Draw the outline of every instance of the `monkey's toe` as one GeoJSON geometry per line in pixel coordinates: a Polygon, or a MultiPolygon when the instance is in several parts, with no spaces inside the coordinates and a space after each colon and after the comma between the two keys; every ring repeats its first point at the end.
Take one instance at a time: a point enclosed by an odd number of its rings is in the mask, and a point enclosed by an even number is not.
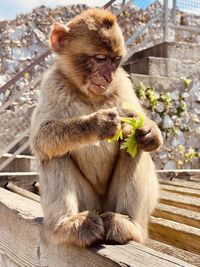
{"type": "Polygon", "coordinates": [[[107,212],[101,215],[102,220],[103,219],[105,231],[106,240],[116,242],[120,244],[125,244],[129,242],[130,241],[135,241],[140,243],[144,243],[145,239],[141,230],[140,227],[132,222],[128,216],[112,212],[107,212]]]}
{"type": "Polygon", "coordinates": [[[103,239],[105,234],[103,222],[101,218],[90,212],[86,211],[85,211],[70,217],[66,219],[65,223],[54,233],[54,241],[57,243],[63,243],[75,245],[81,247],[87,247],[103,239]]]}

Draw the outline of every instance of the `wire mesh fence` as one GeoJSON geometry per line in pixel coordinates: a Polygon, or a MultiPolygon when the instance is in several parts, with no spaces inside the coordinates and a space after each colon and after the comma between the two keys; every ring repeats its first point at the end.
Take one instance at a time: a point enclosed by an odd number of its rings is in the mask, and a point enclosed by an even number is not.
{"type": "Polygon", "coordinates": [[[18,148],[17,144],[21,142],[21,145],[29,134],[30,120],[32,112],[36,104],[37,98],[38,87],[42,78],[42,74],[49,64],[51,62],[52,56],[48,56],[44,61],[29,72],[25,73],[25,75],[9,88],[13,92],[6,98],[7,102],[1,102],[0,113],[0,156],[7,152],[11,151],[15,146],[15,150],[18,148]]]}
{"type": "Polygon", "coordinates": [[[200,25],[200,1],[198,0],[192,0],[188,1],[184,0],[177,0],[176,2],[176,6],[178,18],[179,19],[178,23],[181,25],[193,27],[199,27],[200,25]]]}

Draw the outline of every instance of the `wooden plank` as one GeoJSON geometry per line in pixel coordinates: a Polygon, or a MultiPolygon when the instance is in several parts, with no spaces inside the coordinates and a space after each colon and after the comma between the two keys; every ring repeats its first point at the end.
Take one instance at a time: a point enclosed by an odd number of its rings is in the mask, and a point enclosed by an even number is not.
{"type": "Polygon", "coordinates": [[[193,211],[180,208],[163,204],[159,203],[153,215],[154,217],[158,217],[163,218],[181,223],[189,225],[195,227],[199,228],[200,226],[200,213],[198,212],[193,211]]]}
{"type": "Polygon", "coordinates": [[[198,182],[193,181],[189,181],[181,180],[181,181],[177,179],[172,179],[174,180],[170,181],[163,179],[159,179],[159,181],[161,184],[172,185],[179,187],[191,188],[192,189],[200,190],[200,183],[198,182]]]}
{"type": "Polygon", "coordinates": [[[11,191],[27,198],[31,199],[35,201],[40,202],[40,196],[38,196],[38,195],[28,191],[17,186],[10,182],[6,185],[6,188],[11,191]]]}
{"type": "Polygon", "coordinates": [[[39,174],[36,172],[0,172],[0,177],[3,176],[35,176],[39,174]]]}
{"type": "Polygon", "coordinates": [[[168,180],[175,179],[180,179],[189,180],[193,178],[195,178],[199,180],[200,182],[200,169],[180,169],[182,170],[177,169],[175,170],[157,170],[157,174],[163,179],[170,179],[168,180]]]}
{"type": "Polygon", "coordinates": [[[185,261],[196,266],[199,266],[200,264],[200,255],[195,254],[182,249],[171,246],[167,244],[162,243],[155,240],[149,239],[145,246],[147,246],[157,251],[159,251],[174,257],[176,257],[181,260],[185,261]]]}
{"type": "Polygon", "coordinates": [[[163,191],[161,191],[160,196],[160,203],[187,209],[190,210],[200,212],[200,198],[185,196],[183,196],[179,194],[163,191]]]}
{"type": "MultiPolygon", "coordinates": [[[[37,168],[36,165],[36,161],[34,157],[33,156],[25,155],[16,155],[16,156],[9,165],[2,170],[2,172],[29,172],[34,170],[37,168]]],[[[6,160],[11,158],[12,154],[4,154],[0,159],[0,164],[6,160]]]]}
{"type": "Polygon", "coordinates": [[[36,202],[13,193],[0,187],[0,215],[1,219],[0,230],[0,254],[10,261],[15,262],[13,266],[34,267],[42,266],[43,267],[53,267],[57,266],[62,267],[66,266],[95,267],[93,266],[102,267],[102,266],[110,267],[121,266],[116,263],[97,254],[85,249],[77,248],[71,246],[67,247],[55,246],[51,244],[47,244],[42,241],[40,233],[42,229],[41,226],[41,219],[43,215],[41,205],[36,202]]]}
{"type": "Polygon", "coordinates": [[[150,237],[155,240],[169,244],[188,251],[193,253],[200,254],[200,229],[176,222],[175,222],[161,218],[159,218],[151,217],[149,227],[150,237]]]}
{"type": "MultiPolygon", "coordinates": [[[[27,136],[29,135],[30,131],[30,130],[28,127],[27,129],[22,132],[21,132],[15,136],[16,138],[10,143],[5,147],[3,148],[5,149],[1,150],[0,155],[1,158],[5,153],[9,151],[21,141],[27,136]]],[[[0,107],[1,109],[2,107],[2,106],[0,107]]]]}
{"type": "Polygon", "coordinates": [[[37,173],[33,172],[15,172],[11,173],[0,173],[0,187],[4,187],[10,182],[14,183],[15,185],[34,193],[37,193],[38,190],[33,186],[34,183],[38,181],[38,177],[37,173]]]}
{"type": "Polygon", "coordinates": [[[96,248],[92,250],[97,252],[103,256],[109,257],[111,259],[118,262],[120,266],[135,267],[142,267],[146,266],[151,267],[156,267],[161,266],[159,267],[178,266],[191,266],[189,263],[183,262],[173,257],[159,252],[151,249],[141,244],[134,242],[130,242],[129,244],[125,245],[100,245],[96,248]]]}
{"type": "Polygon", "coordinates": [[[4,170],[15,158],[16,156],[24,151],[28,148],[30,143],[29,140],[22,145],[13,153],[11,157],[9,157],[6,159],[1,163],[0,164],[0,171],[4,170]]]}
{"type": "Polygon", "coordinates": [[[13,193],[0,187],[0,215],[1,219],[0,230],[0,256],[9,261],[14,263],[13,267],[19,266],[28,267],[34,267],[38,266],[45,267],[53,267],[57,266],[62,267],[66,266],[71,267],[110,267],[125,266],[136,267],[146,266],[150,267],[163,266],[169,267],[182,266],[194,266],[159,252],[155,251],[140,244],[134,243],[119,246],[109,245],[100,245],[89,250],[70,246],[55,246],[43,241],[42,235],[39,234],[42,230],[41,224],[43,215],[42,213],[41,204],[13,193]]]}
{"type": "MultiPolygon", "coordinates": [[[[30,155],[26,155],[18,154],[17,156],[16,154],[16,159],[26,159],[35,160],[36,159],[35,156],[30,155]]],[[[13,154],[7,153],[6,153],[1,157],[6,158],[10,158],[12,155],[13,154]]]]}
{"type": "Polygon", "coordinates": [[[168,185],[162,184],[161,187],[161,189],[169,192],[176,193],[183,195],[191,196],[195,197],[199,197],[200,199],[200,190],[196,189],[187,188],[183,187],[178,187],[174,185],[168,185]]]}

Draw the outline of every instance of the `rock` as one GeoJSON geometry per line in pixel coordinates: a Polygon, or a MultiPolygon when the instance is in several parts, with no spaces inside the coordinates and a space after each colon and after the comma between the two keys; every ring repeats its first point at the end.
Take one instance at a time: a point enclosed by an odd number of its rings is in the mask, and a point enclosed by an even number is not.
{"type": "Polygon", "coordinates": [[[24,47],[20,48],[14,48],[13,51],[13,58],[14,60],[23,61],[29,59],[31,59],[32,56],[30,50],[28,48],[24,47]]]}
{"type": "Polygon", "coordinates": [[[40,42],[41,41],[42,42],[46,40],[46,38],[44,34],[38,29],[35,29],[33,30],[40,42]]]}
{"type": "Polygon", "coordinates": [[[165,114],[164,116],[163,123],[163,127],[166,128],[172,128],[174,126],[174,122],[173,121],[168,114],[165,114]]]}
{"type": "Polygon", "coordinates": [[[2,86],[9,80],[9,76],[7,75],[0,75],[0,86],[2,86]]]}
{"type": "Polygon", "coordinates": [[[179,100],[180,93],[179,90],[174,90],[176,91],[171,92],[171,99],[174,100],[179,100]]]}
{"type": "Polygon", "coordinates": [[[185,140],[184,133],[182,131],[178,130],[176,135],[175,136],[172,141],[172,145],[173,147],[177,147],[179,145],[185,145],[185,140]]]}
{"type": "Polygon", "coordinates": [[[176,169],[176,163],[173,161],[171,160],[167,162],[164,167],[165,170],[171,170],[176,169]]]}
{"type": "Polygon", "coordinates": [[[161,113],[164,112],[165,108],[165,106],[163,102],[160,101],[159,100],[156,108],[156,111],[161,113]]]}
{"type": "Polygon", "coordinates": [[[159,125],[162,121],[162,119],[158,113],[154,113],[153,116],[152,116],[154,121],[159,125]]]}

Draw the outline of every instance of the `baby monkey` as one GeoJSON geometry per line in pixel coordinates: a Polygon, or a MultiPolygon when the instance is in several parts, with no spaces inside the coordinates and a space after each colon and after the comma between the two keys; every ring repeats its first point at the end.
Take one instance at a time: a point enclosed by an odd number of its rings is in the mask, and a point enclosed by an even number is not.
{"type": "MultiPolygon", "coordinates": [[[[147,229],[149,216],[154,210],[158,196],[158,185],[154,165],[149,153],[159,148],[162,143],[162,137],[160,131],[154,122],[147,117],[136,96],[126,72],[120,67],[120,63],[125,53],[125,46],[123,37],[114,15],[106,10],[96,9],[90,9],[77,16],[66,25],[54,23],[50,37],[50,43],[52,50],[58,55],[55,64],[47,71],[42,82],[38,104],[33,113],[31,127],[31,143],[32,149],[39,163],[41,201],[44,213],[44,226],[47,233],[56,244],[71,244],[84,247],[100,241],[114,242],[124,244],[132,240],[143,243],[149,234],[147,229]],[[139,150],[135,158],[131,157],[126,151],[120,148],[120,142],[109,143],[107,139],[114,136],[121,126],[120,116],[130,117],[135,116],[139,112],[144,118],[144,127],[137,130],[136,134],[139,150]],[[132,103],[133,111],[127,110],[122,106],[124,102],[132,103]]],[[[125,135],[130,135],[131,129],[125,124],[123,130],[125,135]]]]}

